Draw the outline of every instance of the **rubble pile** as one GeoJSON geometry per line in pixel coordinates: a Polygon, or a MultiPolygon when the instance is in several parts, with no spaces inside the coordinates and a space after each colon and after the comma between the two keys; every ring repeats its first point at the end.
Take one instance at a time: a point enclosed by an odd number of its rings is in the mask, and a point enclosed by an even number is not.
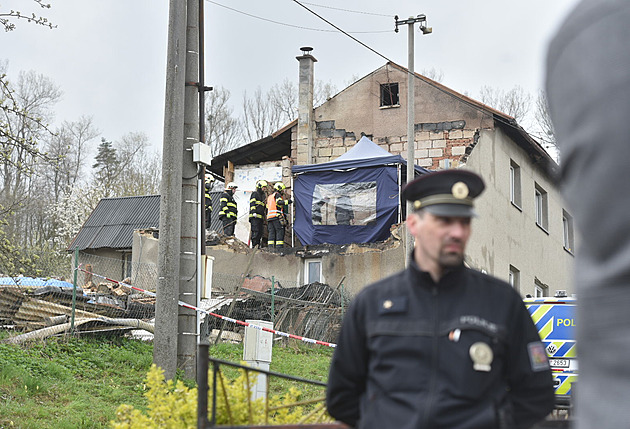
{"type": "MultiPolygon", "coordinates": [[[[17,331],[28,332],[66,323],[72,317],[73,295],[73,289],[67,285],[41,287],[0,284],[0,325],[17,331]]],[[[105,283],[94,285],[91,281],[85,284],[85,288],[77,288],[74,298],[75,310],[74,314],[75,320],[97,319],[110,321],[114,319],[128,319],[147,320],[153,318],[155,313],[155,298],[132,294],[132,289],[121,285],[112,286],[105,283]]],[[[86,330],[96,329],[86,325],[86,330]]]]}

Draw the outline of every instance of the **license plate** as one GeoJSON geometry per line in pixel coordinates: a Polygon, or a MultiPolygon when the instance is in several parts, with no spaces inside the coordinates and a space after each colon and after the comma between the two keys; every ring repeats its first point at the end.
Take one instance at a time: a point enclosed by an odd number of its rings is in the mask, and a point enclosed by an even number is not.
{"type": "Polygon", "coordinates": [[[571,362],[567,359],[550,359],[549,362],[551,367],[569,368],[569,363],[571,362]]]}

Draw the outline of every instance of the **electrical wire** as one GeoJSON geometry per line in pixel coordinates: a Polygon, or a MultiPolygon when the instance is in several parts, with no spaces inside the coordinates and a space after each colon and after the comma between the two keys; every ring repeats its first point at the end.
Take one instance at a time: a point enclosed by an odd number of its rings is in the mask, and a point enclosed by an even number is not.
{"type": "MultiPolygon", "coordinates": [[[[265,18],[245,12],[236,9],[210,0],[206,0],[206,2],[219,6],[232,11],[238,13],[257,19],[275,24],[299,29],[312,31],[332,33],[336,33],[338,31],[330,30],[313,28],[296,25],[265,18]]],[[[388,33],[392,30],[383,30],[381,31],[361,31],[351,32],[354,33],[370,34],[379,33],[388,33]]]]}
{"type": "Polygon", "coordinates": [[[316,4],[314,3],[302,2],[305,4],[318,7],[331,9],[341,11],[353,13],[369,15],[376,16],[380,16],[385,17],[392,18],[392,15],[381,14],[362,11],[358,11],[340,8],[329,6],[316,4]]]}
{"type": "Polygon", "coordinates": [[[342,29],[326,19],[312,10],[303,4],[296,0],[291,0],[308,11],[334,28],[343,34],[349,37],[366,48],[384,59],[389,62],[394,62],[382,54],[361,41],[342,29]]]}
{"type": "MultiPolygon", "coordinates": [[[[297,0],[290,0],[297,4],[331,26],[374,53],[389,62],[397,64],[384,55],[353,36],[307,7],[301,2],[297,0]]],[[[443,88],[434,81],[421,79],[416,73],[412,73],[414,77],[421,80],[431,86],[445,94],[466,104],[483,114],[488,114],[488,111],[473,103],[452,93],[443,88]]],[[[493,114],[493,119],[518,131],[524,131],[524,129],[514,122],[505,120],[493,114]]],[[[540,143],[536,142],[540,146],[544,149],[540,143]]],[[[532,136],[528,134],[531,138],[535,141],[532,136]]]]}

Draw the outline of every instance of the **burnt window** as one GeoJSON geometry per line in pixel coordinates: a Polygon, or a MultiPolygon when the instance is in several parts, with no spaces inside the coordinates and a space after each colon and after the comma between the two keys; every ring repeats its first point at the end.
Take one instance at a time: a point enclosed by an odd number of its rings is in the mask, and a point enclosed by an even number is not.
{"type": "Polygon", "coordinates": [[[386,83],[380,85],[380,107],[389,106],[395,106],[399,105],[399,87],[398,83],[386,83]]]}

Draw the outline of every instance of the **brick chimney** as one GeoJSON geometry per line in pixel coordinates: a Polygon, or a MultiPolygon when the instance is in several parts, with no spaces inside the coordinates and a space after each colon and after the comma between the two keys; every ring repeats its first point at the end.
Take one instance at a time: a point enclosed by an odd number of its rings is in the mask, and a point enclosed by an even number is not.
{"type": "Polygon", "coordinates": [[[314,125],[313,99],[314,83],[314,64],[317,60],[311,55],[312,47],[301,47],[302,55],[295,58],[299,61],[299,83],[298,106],[297,145],[297,165],[313,164],[313,149],[314,139],[313,135],[314,125]]]}

